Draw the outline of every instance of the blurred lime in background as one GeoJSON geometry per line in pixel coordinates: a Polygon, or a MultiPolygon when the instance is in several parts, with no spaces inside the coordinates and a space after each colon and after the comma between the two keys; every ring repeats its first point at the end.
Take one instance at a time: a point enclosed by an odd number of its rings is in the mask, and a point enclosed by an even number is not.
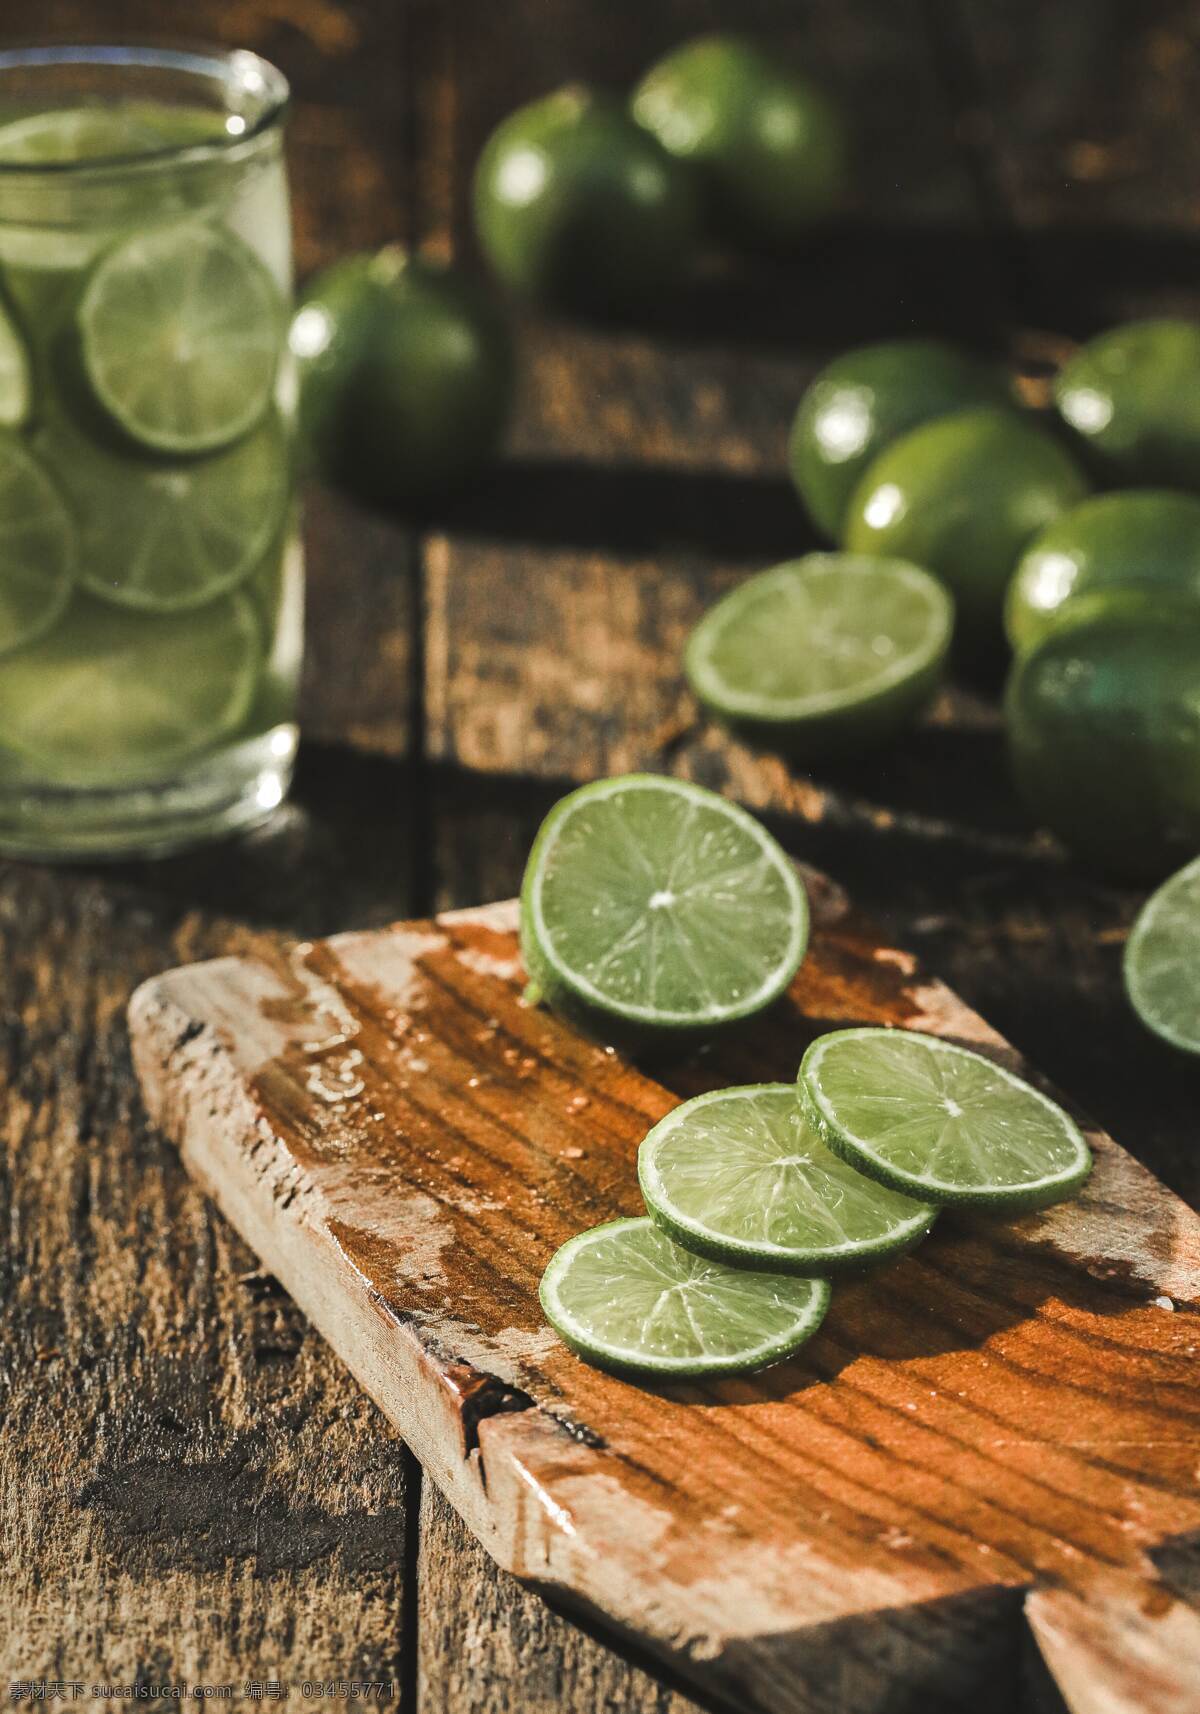
{"type": "Polygon", "coordinates": [[[1176,318],[1162,318],[1131,323],[1108,330],[1082,347],[1062,368],[1054,390],[1059,413],[1086,444],[1109,481],[1200,489],[1200,323],[1176,318]]]}

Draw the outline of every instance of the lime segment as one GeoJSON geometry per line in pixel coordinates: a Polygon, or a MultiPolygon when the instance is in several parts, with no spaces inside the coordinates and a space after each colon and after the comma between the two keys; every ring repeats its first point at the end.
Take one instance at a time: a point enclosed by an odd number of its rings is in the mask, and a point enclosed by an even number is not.
{"type": "Polygon", "coordinates": [[[768,1084],[714,1091],[681,1104],[654,1128],[639,1147],[639,1180],[649,1213],[678,1244],[731,1265],[801,1273],[824,1273],[840,1267],[851,1269],[901,1253],[926,1235],[937,1209],[900,1194],[859,1173],[828,1148],[803,1116],[795,1084],[768,1084]]]}
{"type": "Polygon", "coordinates": [[[763,573],[734,589],[707,613],[691,636],[684,664],[696,695],[718,716],[766,744],[807,756],[864,746],[891,735],[925,703],[934,690],[949,648],[953,626],[953,603],[942,587],[927,573],[903,561],[834,554],[813,554],[763,573]]]}
{"type": "Polygon", "coordinates": [[[169,140],[163,129],[153,124],[145,114],[118,107],[80,107],[34,113],[0,127],[0,163],[30,166],[54,166],[130,156],[163,146],[169,140]]]}
{"type": "Polygon", "coordinates": [[[42,635],[54,625],[68,601],[77,562],[76,534],[65,502],[42,463],[11,435],[0,431],[0,655],[16,649],[42,635]]]}
{"type": "Polygon", "coordinates": [[[750,1016],[784,992],[800,962],[807,941],[808,905],[796,871],[780,847],[751,815],[701,787],[655,776],[632,775],[586,785],[557,803],[543,824],[531,852],[522,889],[521,938],[528,975],[549,1003],[597,1034],[647,1038],[713,1029],[750,1016]]]}
{"type": "Polygon", "coordinates": [[[30,360],[22,337],[7,307],[0,300],[0,427],[17,428],[23,425],[29,416],[32,402],[32,380],[30,360]]]}
{"type": "Polygon", "coordinates": [[[1017,1211],[1041,1206],[1074,1193],[1090,1171],[1091,1154],[1077,1126],[1053,1101],[989,1060],[939,1039],[909,1031],[864,1028],[839,1031],[820,1037],[805,1054],[800,1071],[801,1094],[809,1119],[833,1149],[857,1169],[902,1192],[935,1203],[957,1203],[1017,1211]]]}
{"type": "Polygon", "coordinates": [[[198,607],[233,589],[255,568],[278,533],[288,502],[288,449],[282,429],[273,420],[228,450],[203,460],[170,465],[136,462],[116,456],[58,424],[47,433],[41,448],[71,501],[80,529],[82,582],[94,595],[118,605],[162,613],[198,607]]]}
{"type": "Polygon", "coordinates": [[[210,747],[240,724],[252,703],[262,652],[259,628],[250,600],[237,593],[184,616],[153,616],[116,609],[77,593],[64,617],[49,635],[0,661],[0,741],[54,782],[92,786],[127,783],[166,772],[210,747]]]}
{"type": "Polygon", "coordinates": [[[788,1357],[816,1331],[828,1306],[831,1290],[825,1280],[731,1268],[680,1249],[647,1218],[618,1220],[586,1231],[560,1247],[544,1273],[540,1292],[542,1307],[551,1325],[577,1354],[604,1368],[666,1379],[700,1378],[760,1369],[788,1357]]]}
{"type": "Polygon", "coordinates": [[[150,229],[123,242],[100,259],[89,277],[78,310],[83,366],[98,400],[120,427],[136,441],[162,452],[192,454],[224,446],[250,428],[265,412],[273,388],[284,330],[283,302],[269,272],[247,246],[224,230],[195,221],[150,229]]]}
{"type": "Polygon", "coordinates": [[[1140,1020],[1153,1032],[1182,1051],[1200,1055],[1200,857],[1185,866],[1155,891],[1137,916],[1124,955],[1124,977],[1128,997],[1140,1020]]]}

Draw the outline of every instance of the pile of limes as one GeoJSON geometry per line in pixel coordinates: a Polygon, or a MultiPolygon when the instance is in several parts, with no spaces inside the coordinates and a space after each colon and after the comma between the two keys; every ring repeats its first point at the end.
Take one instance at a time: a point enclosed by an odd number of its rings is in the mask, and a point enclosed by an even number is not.
{"type": "MultiPolygon", "coordinates": [[[[603,1367],[663,1379],[700,1378],[760,1368],[789,1356],[816,1330],[830,1302],[830,1280],[903,1254],[926,1236],[943,1205],[1011,1213],[1038,1208],[1075,1192],[1089,1172],[1091,1155],[1075,1123],[1049,1099],[987,1058],[908,1030],[847,1029],[820,1036],[804,1056],[797,1081],[721,1089],[682,1103],[650,1131],[639,1149],[638,1175],[648,1217],[619,1220],[585,1232],[562,1245],[545,1271],[540,1296],[548,1320],[575,1351],[603,1367]]],[[[783,994],[808,944],[808,912],[803,888],[783,852],[752,816],[709,791],[671,779],[629,775],[585,786],[553,807],[533,845],[522,890],[521,943],[531,982],[529,994],[601,1038],[662,1050],[744,1022],[783,994]]]]}

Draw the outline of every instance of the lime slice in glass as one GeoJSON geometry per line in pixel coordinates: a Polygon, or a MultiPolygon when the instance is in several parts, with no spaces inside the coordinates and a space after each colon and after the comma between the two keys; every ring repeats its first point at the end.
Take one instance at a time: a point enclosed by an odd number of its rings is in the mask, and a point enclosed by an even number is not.
{"type": "Polygon", "coordinates": [[[1180,870],[1155,891],[1138,914],[1126,946],[1124,958],[1124,977],[1127,994],[1137,1015],[1148,1028],[1173,1046],[1189,1053],[1200,1054],[1200,857],[1180,870]]]}
{"type": "Polygon", "coordinates": [[[252,702],[262,655],[260,630],[250,601],[239,592],[184,615],[151,615],[110,607],[78,592],[57,627],[41,640],[0,661],[0,742],[55,783],[85,786],[122,785],[161,775],[208,749],[240,725],[252,702]]]}
{"type": "Polygon", "coordinates": [[[1072,1194],[1083,1183],[1091,1167],[1091,1154],[1076,1124],[1053,1101],[993,1062],[934,1037],[904,1030],[862,1028],[837,1031],[819,1038],[806,1052],[800,1070],[800,1089],[807,1116],[832,1149],[860,1171],[901,1192],[935,1203],[970,1205],[1015,1211],[1039,1207],[1072,1194]]]}
{"type": "Polygon", "coordinates": [[[909,562],[839,554],[813,554],[757,575],[733,590],[706,614],[689,639],[684,665],[694,692],[712,713],[753,740],[802,758],[845,752],[889,738],[924,706],[936,688],[950,646],[954,615],[952,600],[934,578],[909,562]]]}
{"type": "Polygon", "coordinates": [[[70,501],[79,527],[81,581],[92,594],[117,605],[164,613],[198,607],[233,589],[256,567],[278,536],[288,503],[288,447],[283,430],[274,418],[230,449],[201,460],[164,464],[121,457],[55,422],[38,445],[70,501]]]}
{"type": "Polygon", "coordinates": [[[539,1295],[546,1318],[572,1350],[597,1366],[659,1379],[692,1379],[762,1369],[791,1355],[816,1331],[828,1307],[831,1291],[826,1280],[733,1268],[693,1254],[673,1243],[650,1219],[621,1219],[588,1230],[564,1244],[553,1257],[543,1276],[539,1295]]]}
{"type": "Polygon", "coordinates": [[[552,809],[537,835],[525,872],[521,901],[521,944],[534,995],[602,1039],[648,1043],[704,1033],[749,1017],[783,993],[800,963],[808,938],[807,900],[793,864],[764,828],[745,811],[701,787],[667,778],[633,774],[598,782],[571,793],[552,809]]]}
{"type": "Polygon", "coordinates": [[[143,112],[115,107],[81,106],[32,114],[0,127],[0,165],[53,166],[136,155],[165,145],[168,135],[143,112]]]}
{"type": "Polygon", "coordinates": [[[78,310],[83,367],[98,401],[121,428],[136,441],[165,453],[193,454],[221,447],[243,434],[262,416],[271,397],[285,329],[283,301],[267,269],[244,243],[219,227],[189,221],[149,229],[119,244],[98,260],[87,281],[78,310]]]}
{"type": "Polygon", "coordinates": [[[795,1084],[767,1084],[720,1090],[684,1102],[651,1130],[638,1151],[639,1182],[649,1213],[678,1244],[730,1265],[811,1274],[857,1268],[901,1253],[925,1237],[938,1211],[864,1176],[831,1151],[805,1119],[795,1084]]]}
{"type": "Polygon", "coordinates": [[[12,435],[0,430],[0,656],[42,636],[56,623],[69,598],[77,563],[77,535],[60,490],[40,460],[12,435]]]}
{"type": "Polygon", "coordinates": [[[32,380],[30,360],[23,338],[8,308],[0,300],[0,428],[18,428],[28,420],[32,402],[32,380]]]}

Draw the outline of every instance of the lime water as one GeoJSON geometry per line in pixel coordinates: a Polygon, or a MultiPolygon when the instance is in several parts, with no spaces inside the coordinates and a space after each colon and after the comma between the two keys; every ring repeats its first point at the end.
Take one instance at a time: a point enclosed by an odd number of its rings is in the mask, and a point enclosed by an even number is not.
{"type": "Polygon", "coordinates": [[[126,62],[91,64],[81,48],[68,81],[50,49],[43,64],[0,65],[0,850],[41,854],[149,852],[174,848],[262,819],[285,795],[296,743],[295,700],[301,650],[302,574],[293,491],[294,381],[285,344],[291,290],[289,209],[280,128],[284,81],[252,54],[220,58],[130,50],[126,62]]]}

